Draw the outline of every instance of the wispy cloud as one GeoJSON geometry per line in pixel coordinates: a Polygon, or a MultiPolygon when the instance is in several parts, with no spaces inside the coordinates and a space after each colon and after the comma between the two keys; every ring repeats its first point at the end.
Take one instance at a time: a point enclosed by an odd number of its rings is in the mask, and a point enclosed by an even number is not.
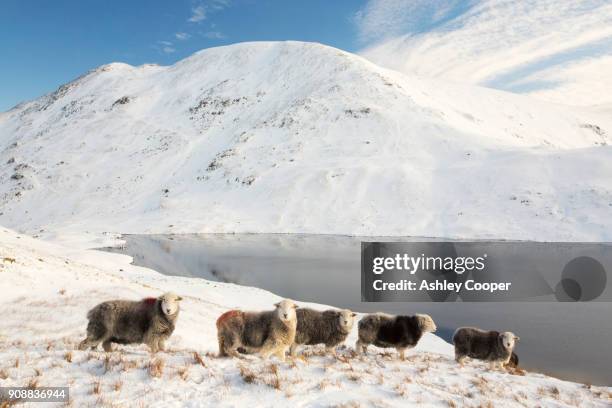
{"type": "Polygon", "coordinates": [[[174,47],[172,42],[168,41],[158,41],[157,46],[154,47],[160,52],[166,54],[171,54],[175,52],[176,50],[174,47]]]}
{"type": "Polygon", "coordinates": [[[191,36],[191,34],[184,32],[179,32],[175,33],[175,38],[182,41],[189,39],[191,36]]]}
{"type": "Polygon", "coordinates": [[[217,31],[207,31],[209,32],[205,32],[201,33],[202,36],[209,39],[223,39],[227,37],[221,32],[217,31]]]}
{"type": "Polygon", "coordinates": [[[192,12],[191,17],[187,20],[190,22],[197,23],[202,21],[206,19],[206,9],[204,5],[199,5],[197,6],[192,8],[192,12]]]}
{"type": "Polygon", "coordinates": [[[196,6],[192,7],[190,19],[189,17],[188,22],[199,23],[204,20],[208,18],[209,15],[215,12],[222,10],[230,5],[230,0],[208,0],[198,3],[196,6]]]}
{"type": "Polygon", "coordinates": [[[481,85],[535,96],[555,102],[582,105],[612,103],[612,97],[600,91],[612,86],[612,76],[605,74],[609,69],[612,49],[612,3],[608,0],[583,0],[579,2],[551,0],[523,0],[519,2],[506,0],[473,0],[462,2],[433,0],[429,1],[370,0],[355,17],[355,23],[362,39],[373,45],[360,53],[375,63],[411,74],[441,78],[450,81],[481,85]],[[599,85],[590,76],[598,72],[599,85]]]}
{"type": "Polygon", "coordinates": [[[354,20],[357,26],[361,40],[367,42],[409,33],[424,31],[449,18],[459,8],[468,8],[474,0],[369,0],[366,5],[355,13],[354,20]]]}

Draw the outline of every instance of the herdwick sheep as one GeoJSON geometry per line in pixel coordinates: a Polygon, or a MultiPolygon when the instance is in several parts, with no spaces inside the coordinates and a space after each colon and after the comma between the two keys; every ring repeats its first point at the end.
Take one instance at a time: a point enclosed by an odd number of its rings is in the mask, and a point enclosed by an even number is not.
{"type": "Polygon", "coordinates": [[[105,351],[111,351],[111,343],[126,344],[147,344],[153,353],[165,349],[165,341],[170,337],[174,330],[179,312],[179,303],[183,298],[172,293],[166,293],[157,298],[146,298],[140,301],[116,300],[100,303],[89,311],[87,315],[89,322],[87,328],[87,337],[79,345],[80,351],[90,347],[95,350],[101,342],[105,351]]]}
{"type": "Polygon", "coordinates": [[[437,328],[433,320],[429,315],[417,314],[413,316],[394,316],[380,313],[367,315],[360,320],[358,326],[358,340],[356,343],[356,352],[364,354],[367,350],[368,345],[372,344],[378,347],[385,348],[396,348],[400,355],[401,360],[405,360],[405,350],[415,347],[425,332],[435,332],[437,328]]]}
{"type": "MultiPolygon", "coordinates": [[[[462,327],[457,329],[453,336],[453,341],[455,348],[455,359],[462,366],[466,357],[482,360],[490,362],[491,369],[495,369],[499,363],[502,369],[511,361],[514,347],[519,338],[511,332],[485,331],[477,328],[469,327],[462,327]]],[[[518,357],[516,357],[517,363],[518,365],[518,357]]]]}
{"type": "Polygon", "coordinates": [[[241,358],[239,350],[248,353],[256,352],[265,359],[275,354],[281,361],[285,361],[285,354],[295,340],[297,322],[296,313],[297,306],[290,300],[286,299],[274,305],[276,310],[260,312],[247,312],[239,310],[228,311],[220,316],[216,322],[220,356],[229,356],[241,358]]]}
{"type": "Polygon", "coordinates": [[[334,310],[318,311],[306,308],[301,308],[296,311],[297,317],[297,327],[295,340],[290,349],[291,356],[295,357],[298,345],[308,345],[325,344],[326,352],[336,355],[336,346],[345,341],[352,328],[356,314],[348,310],[334,310]]]}

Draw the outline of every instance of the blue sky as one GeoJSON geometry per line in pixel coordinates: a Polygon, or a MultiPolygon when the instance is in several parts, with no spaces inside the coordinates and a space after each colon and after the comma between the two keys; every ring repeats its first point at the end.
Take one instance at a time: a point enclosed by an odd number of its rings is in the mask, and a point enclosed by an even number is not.
{"type": "Polygon", "coordinates": [[[171,0],[129,1],[57,0],[53,1],[3,0],[0,4],[0,111],[5,111],[21,101],[32,99],[50,91],[93,68],[106,63],[118,61],[136,65],[147,63],[171,64],[203,48],[245,41],[264,40],[299,40],[320,42],[353,52],[362,46],[354,16],[365,2],[348,0],[328,1],[320,0],[298,1],[266,0],[171,0]]]}

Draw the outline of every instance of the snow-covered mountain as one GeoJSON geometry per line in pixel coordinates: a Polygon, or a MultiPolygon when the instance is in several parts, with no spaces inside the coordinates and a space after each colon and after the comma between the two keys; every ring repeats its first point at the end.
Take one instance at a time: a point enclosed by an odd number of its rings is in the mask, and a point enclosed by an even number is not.
{"type": "Polygon", "coordinates": [[[568,240],[612,239],[612,117],[603,110],[595,111],[543,103],[526,96],[417,78],[379,67],[358,56],[319,44],[291,42],[247,43],[204,50],[171,66],[132,66],[116,63],[102,66],[49,94],[0,114],[0,224],[30,233],[55,234],[115,232],[299,232],[368,235],[410,235],[568,240]]]}

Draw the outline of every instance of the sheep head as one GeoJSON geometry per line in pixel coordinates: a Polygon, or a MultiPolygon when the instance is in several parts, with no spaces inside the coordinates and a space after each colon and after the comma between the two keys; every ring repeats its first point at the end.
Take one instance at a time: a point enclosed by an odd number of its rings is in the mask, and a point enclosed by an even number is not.
{"type": "Polygon", "coordinates": [[[169,292],[162,295],[158,298],[160,300],[163,313],[170,316],[177,314],[179,310],[179,303],[183,298],[171,292],[169,292]]]}
{"type": "Polygon", "coordinates": [[[294,322],[297,321],[296,311],[297,307],[292,300],[286,299],[275,304],[277,317],[279,318],[279,320],[286,324],[290,322],[294,322]]]}
{"type": "Polygon", "coordinates": [[[504,332],[499,334],[499,338],[504,348],[511,351],[515,348],[515,344],[521,339],[513,333],[511,332],[504,332]]]}

